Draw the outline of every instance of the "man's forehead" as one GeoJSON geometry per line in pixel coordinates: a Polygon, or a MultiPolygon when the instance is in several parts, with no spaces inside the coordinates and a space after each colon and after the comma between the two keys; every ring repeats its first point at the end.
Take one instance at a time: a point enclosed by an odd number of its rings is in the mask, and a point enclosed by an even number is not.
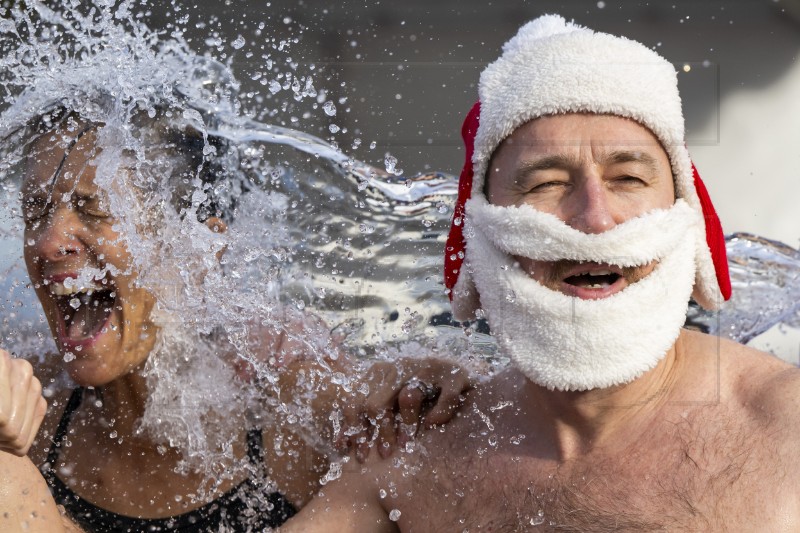
{"type": "Polygon", "coordinates": [[[646,127],[631,119],[614,115],[586,113],[568,113],[538,117],[526,122],[514,130],[501,144],[502,146],[533,147],[543,149],[565,147],[579,147],[590,143],[598,147],[662,148],[658,138],[646,127]]]}

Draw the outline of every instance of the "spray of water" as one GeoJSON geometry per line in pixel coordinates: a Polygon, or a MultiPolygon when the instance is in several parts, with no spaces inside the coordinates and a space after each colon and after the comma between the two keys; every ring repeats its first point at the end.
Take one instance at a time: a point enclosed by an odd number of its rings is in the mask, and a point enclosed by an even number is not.
{"type": "MultiPolygon", "coordinates": [[[[210,489],[223,480],[233,458],[228,436],[242,429],[242,411],[249,419],[280,418],[303,422],[316,391],[313,386],[288,406],[274,400],[275,362],[253,340],[286,335],[287,314],[309,314],[323,319],[354,358],[468,353],[466,341],[457,327],[448,335],[437,334],[430,320],[447,309],[440,273],[440,252],[448,222],[448,205],[456,191],[453,177],[435,174],[406,179],[356,161],[324,141],[304,133],[255,121],[243,110],[235,77],[227,66],[190,50],[178,31],[169,36],[153,33],[135,16],[136,2],[98,2],[88,5],[68,4],[57,11],[37,3],[0,21],[0,134],[3,156],[0,168],[5,212],[12,214],[3,225],[8,297],[14,301],[3,314],[4,343],[18,353],[35,356],[56,351],[27,281],[21,258],[20,185],[33,139],[57,126],[68,134],[52,141],[66,144],[88,124],[96,138],[95,185],[105,194],[121,243],[131,254],[131,263],[123,273],[108,265],[81,270],[75,286],[135,272],[138,285],[156,297],[152,318],[159,332],[146,366],[149,394],[139,430],[183,452],[182,469],[205,472],[210,489]],[[252,363],[258,388],[235,378],[231,359],[252,363]],[[214,232],[200,220],[216,214],[228,225],[225,232],[214,232]]],[[[299,339],[323,362],[338,355],[326,339],[299,339]]],[[[297,98],[318,98],[310,77],[290,86],[297,98]]],[[[336,375],[333,380],[348,389],[351,376],[336,375]]]]}

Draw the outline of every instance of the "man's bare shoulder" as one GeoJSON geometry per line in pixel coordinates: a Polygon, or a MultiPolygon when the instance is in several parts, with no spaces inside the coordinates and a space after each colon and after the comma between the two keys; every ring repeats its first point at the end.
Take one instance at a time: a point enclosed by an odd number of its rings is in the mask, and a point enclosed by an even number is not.
{"type": "Polygon", "coordinates": [[[796,366],[786,362],[773,355],[736,342],[725,338],[689,330],[684,331],[686,341],[691,347],[691,357],[699,357],[711,362],[721,370],[723,380],[737,389],[737,393],[744,394],[752,393],[753,389],[760,389],[763,381],[771,379],[784,373],[792,374],[799,370],[796,366]]]}
{"type": "Polygon", "coordinates": [[[742,412],[772,436],[771,441],[782,450],[787,445],[786,452],[800,453],[800,372],[800,368],[768,353],[725,339],[718,339],[704,334],[702,341],[709,345],[718,344],[722,380],[726,383],[723,388],[729,392],[728,399],[737,405],[742,412]]]}

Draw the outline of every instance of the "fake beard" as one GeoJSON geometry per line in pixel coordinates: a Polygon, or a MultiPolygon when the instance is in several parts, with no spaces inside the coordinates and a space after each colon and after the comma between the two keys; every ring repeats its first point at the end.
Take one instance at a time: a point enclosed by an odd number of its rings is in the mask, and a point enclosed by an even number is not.
{"type": "Polygon", "coordinates": [[[488,204],[484,198],[473,198],[467,204],[467,261],[491,328],[500,346],[524,374],[534,382],[551,390],[576,391],[609,387],[630,382],[654,367],[675,342],[683,324],[695,278],[695,249],[700,231],[698,214],[680,199],[669,210],[656,210],[621,224],[601,234],[586,234],[568,226],[555,216],[537,211],[530,206],[501,207],[488,204]],[[543,261],[569,260],[602,262],[623,267],[641,266],[656,261],[657,265],[649,275],[607,298],[596,300],[585,300],[546,288],[523,271],[512,255],[543,261]]]}

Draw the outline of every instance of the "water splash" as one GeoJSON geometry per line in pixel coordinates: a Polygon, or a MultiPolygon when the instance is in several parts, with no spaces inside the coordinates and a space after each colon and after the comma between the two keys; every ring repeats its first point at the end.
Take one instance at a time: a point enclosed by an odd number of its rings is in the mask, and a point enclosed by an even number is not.
{"type": "Polygon", "coordinates": [[[717,334],[745,344],[762,333],[779,324],[795,328],[800,327],[800,252],[782,243],[746,233],[737,233],[725,238],[732,285],[732,296],[719,313],[707,312],[692,304],[688,314],[689,321],[713,334],[717,334]]]}
{"type": "MultiPolygon", "coordinates": [[[[441,285],[439,256],[448,223],[443,205],[456,195],[455,179],[437,173],[403,180],[355,160],[315,136],[253,120],[238,97],[238,84],[230,68],[190,49],[177,31],[168,37],[151,31],[133,15],[138,4],[124,1],[117,4],[98,2],[85,9],[71,4],[57,11],[36,3],[24,11],[16,11],[0,25],[2,60],[0,118],[2,202],[8,215],[2,229],[6,273],[5,294],[15,302],[2,315],[3,343],[18,353],[40,356],[56,351],[35,297],[26,287],[19,200],[21,179],[32,138],[56,124],[68,124],[72,113],[98,126],[95,184],[108,196],[109,211],[118,216],[114,227],[132,258],[127,272],[110,272],[108,266],[81,270],[79,282],[136,272],[139,284],[158,299],[152,317],[160,331],[145,370],[150,394],[140,429],[184,451],[184,468],[205,471],[209,480],[222,481],[232,453],[225,441],[243,423],[238,415],[246,406],[251,419],[282,416],[303,420],[312,390],[291,405],[278,404],[233,378],[230,357],[252,363],[258,382],[268,387],[278,381],[272,366],[251,340],[264,332],[277,336],[285,329],[286,309],[299,309],[319,316],[345,340],[345,346],[357,357],[450,353],[460,329],[437,338],[436,329],[422,317],[441,315],[448,307],[441,285]],[[193,159],[174,153],[161,131],[179,132],[192,143],[193,159]],[[219,214],[229,226],[226,232],[215,232],[197,221],[211,214],[219,214]],[[207,424],[210,411],[216,414],[216,426],[207,424]],[[419,342],[396,347],[412,338],[419,342]]],[[[319,97],[311,79],[292,76],[289,87],[299,95],[319,97]]],[[[332,355],[324,344],[314,348],[321,359],[332,355]]],[[[319,111],[330,115],[333,105],[319,111]]]]}

